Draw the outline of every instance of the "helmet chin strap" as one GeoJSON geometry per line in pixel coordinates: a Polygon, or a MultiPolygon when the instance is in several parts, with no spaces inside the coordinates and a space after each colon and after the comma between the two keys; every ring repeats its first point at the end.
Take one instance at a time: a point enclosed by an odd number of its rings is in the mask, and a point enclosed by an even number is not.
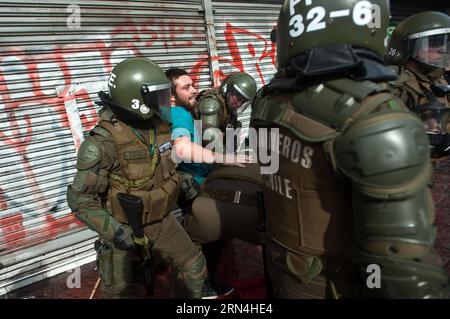
{"type": "Polygon", "coordinates": [[[247,108],[252,104],[250,103],[252,102],[249,101],[245,102],[242,106],[241,105],[242,109],[239,113],[239,115],[243,114],[247,108]]]}

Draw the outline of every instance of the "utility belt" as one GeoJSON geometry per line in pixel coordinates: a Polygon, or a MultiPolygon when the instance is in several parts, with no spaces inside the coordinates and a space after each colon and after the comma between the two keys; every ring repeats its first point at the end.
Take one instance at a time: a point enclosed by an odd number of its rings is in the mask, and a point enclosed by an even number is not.
{"type": "Polygon", "coordinates": [[[147,225],[161,220],[169,214],[169,210],[176,202],[179,194],[180,182],[180,177],[178,174],[174,174],[159,186],[150,190],[137,190],[132,187],[126,187],[124,186],[136,185],[140,183],[140,181],[130,181],[122,177],[111,178],[111,184],[112,186],[108,197],[110,202],[111,209],[113,213],[113,217],[121,223],[129,225],[129,223],[117,197],[117,193],[125,192],[141,198],[143,203],[142,225],[145,227],[147,225]]]}
{"type": "Polygon", "coordinates": [[[203,196],[211,198],[215,200],[236,204],[239,204],[249,206],[257,206],[257,195],[252,193],[248,193],[237,190],[234,191],[214,188],[209,188],[205,189],[201,189],[200,196],[203,196]]]}

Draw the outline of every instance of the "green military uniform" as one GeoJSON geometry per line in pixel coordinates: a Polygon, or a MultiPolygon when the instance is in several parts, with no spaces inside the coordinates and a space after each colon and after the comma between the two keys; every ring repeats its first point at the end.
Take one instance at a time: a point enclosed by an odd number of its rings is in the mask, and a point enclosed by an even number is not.
{"type": "Polygon", "coordinates": [[[444,13],[429,11],[416,14],[402,21],[395,29],[389,41],[386,59],[389,63],[399,66],[400,72],[398,79],[390,83],[396,95],[401,98],[408,108],[419,115],[424,123],[425,129],[430,138],[431,146],[431,153],[433,158],[440,158],[450,154],[450,87],[444,77],[444,71],[448,67],[449,51],[448,44],[450,32],[450,17],[444,13]]]}
{"type": "Polygon", "coordinates": [[[433,248],[435,234],[433,201],[428,187],[431,176],[427,139],[420,121],[388,90],[386,80],[393,80],[393,74],[380,60],[389,14],[388,0],[371,1],[381,8],[381,28],[369,27],[371,9],[365,1],[318,1],[313,4],[330,12],[347,9],[356,13],[352,16],[327,20],[326,24],[310,31],[300,24],[312,9],[304,2],[285,1],[277,25],[277,58],[279,71],[269,85],[258,93],[254,100],[251,126],[258,128],[265,127],[279,130],[279,146],[270,151],[279,152],[280,164],[277,174],[265,175],[263,187],[268,241],[266,248],[266,261],[275,296],[281,298],[353,298],[370,297],[393,298],[446,298],[449,293],[449,278],[433,248]],[[372,267],[380,269],[379,285],[371,286],[368,270],[372,267]],[[361,10],[366,14],[356,15],[361,10]]]}
{"type": "Polygon", "coordinates": [[[160,68],[149,60],[144,58],[132,58],[119,63],[113,70],[109,80],[110,96],[102,92],[99,94],[105,106],[100,112],[100,121],[82,144],[78,153],[77,173],[72,184],[68,189],[67,197],[69,205],[76,217],[100,235],[100,240],[104,243],[97,243],[99,266],[103,287],[104,297],[119,298],[133,295],[132,282],[136,274],[134,265],[147,260],[150,252],[159,252],[163,258],[170,260],[180,272],[180,279],[185,283],[179,296],[200,298],[202,283],[206,272],[204,258],[198,247],[190,241],[189,237],[168,211],[177,200],[180,180],[170,156],[171,151],[170,128],[163,119],[159,102],[166,100],[169,104],[170,85],[160,68]],[[118,199],[125,196],[137,200],[140,204],[140,215],[137,222],[144,234],[137,233],[130,218],[136,218],[137,210],[132,212],[118,199]],[[133,248],[140,248],[143,256],[138,256],[133,248]]]}

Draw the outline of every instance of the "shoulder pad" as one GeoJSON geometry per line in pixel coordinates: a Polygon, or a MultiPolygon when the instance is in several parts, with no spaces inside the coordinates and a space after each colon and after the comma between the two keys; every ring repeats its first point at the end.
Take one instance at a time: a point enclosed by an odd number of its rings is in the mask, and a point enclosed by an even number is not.
{"type": "Polygon", "coordinates": [[[97,126],[93,127],[95,128],[91,130],[91,134],[96,134],[106,138],[112,138],[112,136],[109,132],[109,131],[102,127],[97,125],[97,126]]]}
{"type": "Polygon", "coordinates": [[[385,111],[366,116],[353,122],[348,128],[338,139],[335,144],[336,163],[342,173],[351,179],[360,192],[377,198],[386,199],[411,195],[426,184],[430,177],[429,164],[429,146],[427,137],[423,129],[423,125],[416,115],[407,111],[385,111]]]}
{"type": "Polygon", "coordinates": [[[357,82],[346,78],[312,86],[301,92],[287,92],[280,94],[262,96],[259,92],[255,99],[252,112],[252,125],[262,125],[273,123],[277,124],[290,130],[299,137],[311,142],[322,142],[340,135],[347,126],[359,116],[369,113],[378,106],[392,99],[392,95],[386,87],[370,82],[357,82]]]}
{"type": "Polygon", "coordinates": [[[388,100],[392,99],[392,95],[387,88],[375,83],[367,81],[359,82],[348,79],[340,79],[310,87],[304,91],[295,94],[292,98],[293,107],[295,111],[305,115],[311,119],[324,124],[329,127],[340,131],[344,130],[350,120],[355,118],[364,113],[369,113],[372,109],[388,100]]]}
{"type": "Polygon", "coordinates": [[[359,102],[369,95],[380,92],[389,90],[387,88],[379,84],[373,82],[367,81],[354,81],[350,79],[345,78],[331,81],[324,83],[325,86],[337,92],[351,96],[359,102]]]}
{"type": "Polygon", "coordinates": [[[104,106],[99,112],[99,116],[102,120],[111,121],[115,116],[111,109],[107,106],[104,106]]]}
{"type": "Polygon", "coordinates": [[[93,137],[89,136],[81,145],[77,155],[77,168],[82,170],[90,168],[97,164],[101,158],[101,147],[97,141],[93,137]]]}
{"type": "Polygon", "coordinates": [[[208,97],[201,99],[198,107],[201,114],[206,115],[210,115],[218,113],[220,109],[220,103],[215,99],[208,97]]]}

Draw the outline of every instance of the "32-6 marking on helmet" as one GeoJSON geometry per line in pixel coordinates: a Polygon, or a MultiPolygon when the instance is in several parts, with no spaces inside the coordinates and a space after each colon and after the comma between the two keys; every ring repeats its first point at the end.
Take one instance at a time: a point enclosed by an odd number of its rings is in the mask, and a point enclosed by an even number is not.
{"type": "MultiPolygon", "coordinates": [[[[304,16],[300,14],[296,14],[295,10],[295,6],[301,3],[302,0],[290,0],[290,16],[289,25],[291,28],[289,31],[290,36],[294,38],[300,36],[305,32],[309,32],[326,29],[327,24],[324,20],[327,14],[326,9],[321,6],[312,7],[306,14],[306,20],[310,22],[305,26],[304,16]]],[[[369,1],[364,0],[356,3],[351,12],[349,9],[332,11],[328,14],[330,18],[335,18],[346,17],[352,15],[353,23],[359,26],[363,26],[365,25],[371,28],[375,26],[373,19],[375,15],[374,5],[369,1]]],[[[312,0],[306,0],[304,5],[308,6],[312,4],[312,0]]]]}
{"type": "Polygon", "coordinates": [[[303,34],[305,27],[303,23],[303,16],[302,16],[298,14],[298,15],[293,16],[290,20],[289,26],[294,27],[294,28],[289,31],[289,33],[291,36],[292,37],[297,37],[303,34]]]}
{"type": "Polygon", "coordinates": [[[307,14],[307,20],[311,20],[312,19],[311,23],[308,26],[306,32],[317,31],[315,30],[325,29],[326,27],[326,22],[324,21],[323,20],[326,15],[326,11],[324,7],[319,6],[311,9],[307,14]]]}
{"type": "Polygon", "coordinates": [[[361,1],[357,3],[356,4],[353,9],[353,20],[355,24],[361,26],[366,25],[370,23],[372,19],[372,3],[369,1],[361,1]]]}
{"type": "Polygon", "coordinates": [[[329,15],[330,17],[331,18],[335,18],[349,16],[350,14],[350,10],[348,9],[344,10],[341,10],[331,11],[329,15]]]}

